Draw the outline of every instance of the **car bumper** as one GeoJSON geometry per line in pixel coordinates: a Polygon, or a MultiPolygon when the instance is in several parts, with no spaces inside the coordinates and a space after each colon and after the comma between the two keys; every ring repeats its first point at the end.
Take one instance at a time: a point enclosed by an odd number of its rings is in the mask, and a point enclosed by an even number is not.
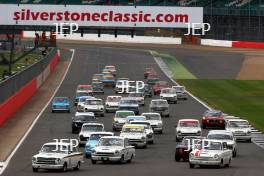
{"type": "Polygon", "coordinates": [[[213,161],[208,161],[202,160],[204,161],[198,160],[189,159],[189,161],[191,164],[204,165],[220,165],[221,163],[222,162],[217,160],[213,161]]]}
{"type": "Polygon", "coordinates": [[[114,112],[118,110],[120,108],[118,107],[110,107],[112,106],[104,108],[108,111],[114,112]]]}
{"type": "Polygon", "coordinates": [[[159,132],[163,131],[163,128],[161,127],[152,127],[153,131],[155,132],[159,132]]]}
{"type": "Polygon", "coordinates": [[[177,134],[177,138],[180,139],[182,139],[187,136],[198,136],[198,137],[202,135],[198,133],[180,133],[182,134],[177,134]]]}
{"type": "Polygon", "coordinates": [[[167,110],[163,111],[159,110],[151,110],[151,112],[158,113],[162,116],[164,116],[169,115],[169,111],[167,110]]]}
{"type": "Polygon", "coordinates": [[[32,164],[33,169],[34,168],[45,169],[62,169],[63,167],[63,165],[53,165],[39,164],[32,164]]]}
{"type": "Polygon", "coordinates": [[[129,142],[130,145],[137,147],[143,147],[147,145],[147,141],[143,142],[129,142]]]}
{"type": "Polygon", "coordinates": [[[112,162],[116,161],[120,161],[121,160],[121,156],[95,156],[93,155],[91,156],[92,160],[99,161],[114,161],[112,162]]]}
{"type": "Polygon", "coordinates": [[[84,112],[93,112],[95,116],[101,115],[105,113],[103,111],[99,111],[89,110],[90,109],[87,110],[86,108],[84,112]]]}
{"type": "Polygon", "coordinates": [[[118,124],[114,123],[113,125],[113,129],[121,131],[124,124],[118,124]]]}
{"type": "Polygon", "coordinates": [[[177,101],[177,98],[175,97],[162,97],[162,99],[169,101],[167,102],[172,102],[177,101]]]}
{"type": "Polygon", "coordinates": [[[187,99],[187,94],[177,94],[177,98],[180,99],[187,99]]]}
{"type": "Polygon", "coordinates": [[[235,136],[233,137],[237,140],[249,140],[253,137],[250,135],[245,135],[243,136],[235,136]]]}
{"type": "Polygon", "coordinates": [[[52,111],[69,111],[71,109],[67,108],[52,108],[52,111]]]}

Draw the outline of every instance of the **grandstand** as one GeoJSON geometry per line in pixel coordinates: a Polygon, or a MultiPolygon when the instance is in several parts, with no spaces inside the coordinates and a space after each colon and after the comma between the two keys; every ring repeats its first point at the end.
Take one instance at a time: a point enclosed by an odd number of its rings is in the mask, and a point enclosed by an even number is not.
{"type": "MultiPolygon", "coordinates": [[[[53,4],[74,5],[113,5],[136,6],[168,6],[199,7],[204,7],[204,22],[209,22],[212,26],[211,32],[207,34],[206,38],[237,40],[264,41],[264,0],[0,0],[0,4],[53,4]]],[[[179,30],[181,34],[184,33],[184,30],[179,30]]]]}

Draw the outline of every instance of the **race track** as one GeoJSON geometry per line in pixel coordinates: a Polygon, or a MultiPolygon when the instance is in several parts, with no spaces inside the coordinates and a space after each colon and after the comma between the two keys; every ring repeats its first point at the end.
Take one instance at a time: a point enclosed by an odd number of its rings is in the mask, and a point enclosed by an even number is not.
{"type": "MultiPolygon", "coordinates": [[[[155,141],[154,145],[149,145],[147,149],[136,149],[136,157],[131,164],[102,164],[92,165],[89,159],[85,159],[85,163],[81,167],[81,171],[69,171],[65,173],[50,171],[41,171],[38,173],[32,173],[31,162],[32,156],[38,152],[43,143],[52,141],[55,138],[77,138],[77,134],[71,134],[71,117],[75,111],[74,107],[71,114],[63,113],[52,114],[49,105],[24,142],[14,156],[3,174],[5,176],[13,176],[17,175],[21,176],[42,175],[53,175],[108,176],[124,175],[125,176],[162,176],[173,175],[196,176],[259,176],[263,174],[264,162],[264,150],[251,143],[238,143],[238,156],[233,161],[230,168],[216,169],[218,168],[206,168],[190,169],[188,163],[184,162],[174,162],[174,153],[176,144],[175,139],[175,130],[174,126],[179,118],[192,118],[201,119],[201,115],[206,109],[190,97],[188,101],[181,101],[175,105],[170,105],[171,118],[163,118],[165,126],[164,134],[155,136],[155,141]]],[[[162,72],[149,53],[136,50],[87,45],[66,45],[63,47],[73,48],[77,49],[71,66],[66,78],[58,91],[57,96],[69,96],[73,102],[77,84],[90,83],[92,75],[101,71],[105,65],[116,65],[118,72],[118,77],[128,77],[132,80],[143,80],[143,71],[145,67],[153,66],[158,72],[162,80],[170,81],[162,72]]],[[[110,113],[98,119],[105,125],[107,131],[112,131],[112,120],[113,114],[110,113]]],[[[113,90],[109,88],[102,97],[104,98],[108,95],[114,94],[113,90]]],[[[140,108],[140,112],[147,112],[148,108],[149,98],[145,107],[140,108]]]]}

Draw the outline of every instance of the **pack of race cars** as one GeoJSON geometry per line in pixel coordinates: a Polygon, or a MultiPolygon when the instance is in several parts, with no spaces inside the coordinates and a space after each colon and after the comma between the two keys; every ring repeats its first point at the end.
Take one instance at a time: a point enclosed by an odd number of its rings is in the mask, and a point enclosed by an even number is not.
{"type": "MultiPolygon", "coordinates": [[[[130,85],[129,78],[117,78],[117,69],[113,66],[105,66],[101,73],[93,75],[92,81],[91,85],[77,85],[76,94],[74,101],[76,108],[76,112],[72,120],[72,133],[78,134],[78,146],[84,148],[84,156],[91,159],[92,164],[96,164],[98,161],[107,162],[113,161],[123,163],[132,161],[136,155],[135,148],[147,148],[148,145],[155,143],[155,135],[163,133],[164,126],[162,118],[171,116],[170,111],[170,106],[175,106],[179,100],[187,100],[188,96],[183,86],[171,86],[165,81],[160,81],[158,75],[153,68],[146,68],[144,73],[145,83],[138,89],[130,85]],[[104,124],[97,121],[98,117],[103,117],[105,113],[114,113],[112,124],[112,132],[105,131],[104,124]],[[103,93],[107,87],[113,88],[116,94],[107,96],[105,100],[97,97],[97,93],[103,93]],[[145,105],[145,99],[153,97],[153,94],[160,97],[151,99],[149,106],[149,112],[140,112],[139,107],[145,105]]],[[[175,129],[175,138],[178,143],[175,150],[175,161],[189,161],[190,168],[194,168],[197,165],[206,165],[229,166],[233,157],[236,157],[238,150],[236,140],[245,140],[251,143],[251,130],[249,122],[232,116],[226,115],[220,111],[214,110],[208,110],[204,114],[201,120],[201,125],[199,120],[195,119],[180,119],[175,129]],[[206,137],[202,137],[203,130],[207,128],[218,130],[210,130],[206,137]]],[[[43,145],[39,153],[32,157],[32,166],[34,173],[41,169],[58,169],[65,171],[71,168],[78,170],[83,160],[83,154],[79,152],[79,148],[71,143],[57,142],[51,142],[43,145]]],[[[52,112],[70,112],[71,109],[69,97],[55,97],[51,104],[52,112]]]]}

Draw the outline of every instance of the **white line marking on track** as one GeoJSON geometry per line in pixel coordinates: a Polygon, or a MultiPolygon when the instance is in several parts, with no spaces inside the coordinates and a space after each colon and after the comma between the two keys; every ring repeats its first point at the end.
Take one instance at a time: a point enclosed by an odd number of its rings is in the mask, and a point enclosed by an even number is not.
{"type": "Polygon", "coordinates": [[[37,122],[38,120],[41,116],[52,100],[55,95],[59,89],[65,78],[71,65],[75,52],[75,49],[69,49],[72,51],[72,55],[70,59],[70,62],[67,68],[65,73],[64,74],[62,79],[58,86],[55,90],[51,98],[50,99],[41,111],[33,122],[30,127],[26,132],[22,138],[16,146],[14,150],[12,152],[8,157],[7,160],[2,163],[2,169],[1,166],[1,162],[0,165],[0,175],[2,174],[8,165],[10,161],[16,152],[23,143],[30,132],[33,128],[37,122]]]}

